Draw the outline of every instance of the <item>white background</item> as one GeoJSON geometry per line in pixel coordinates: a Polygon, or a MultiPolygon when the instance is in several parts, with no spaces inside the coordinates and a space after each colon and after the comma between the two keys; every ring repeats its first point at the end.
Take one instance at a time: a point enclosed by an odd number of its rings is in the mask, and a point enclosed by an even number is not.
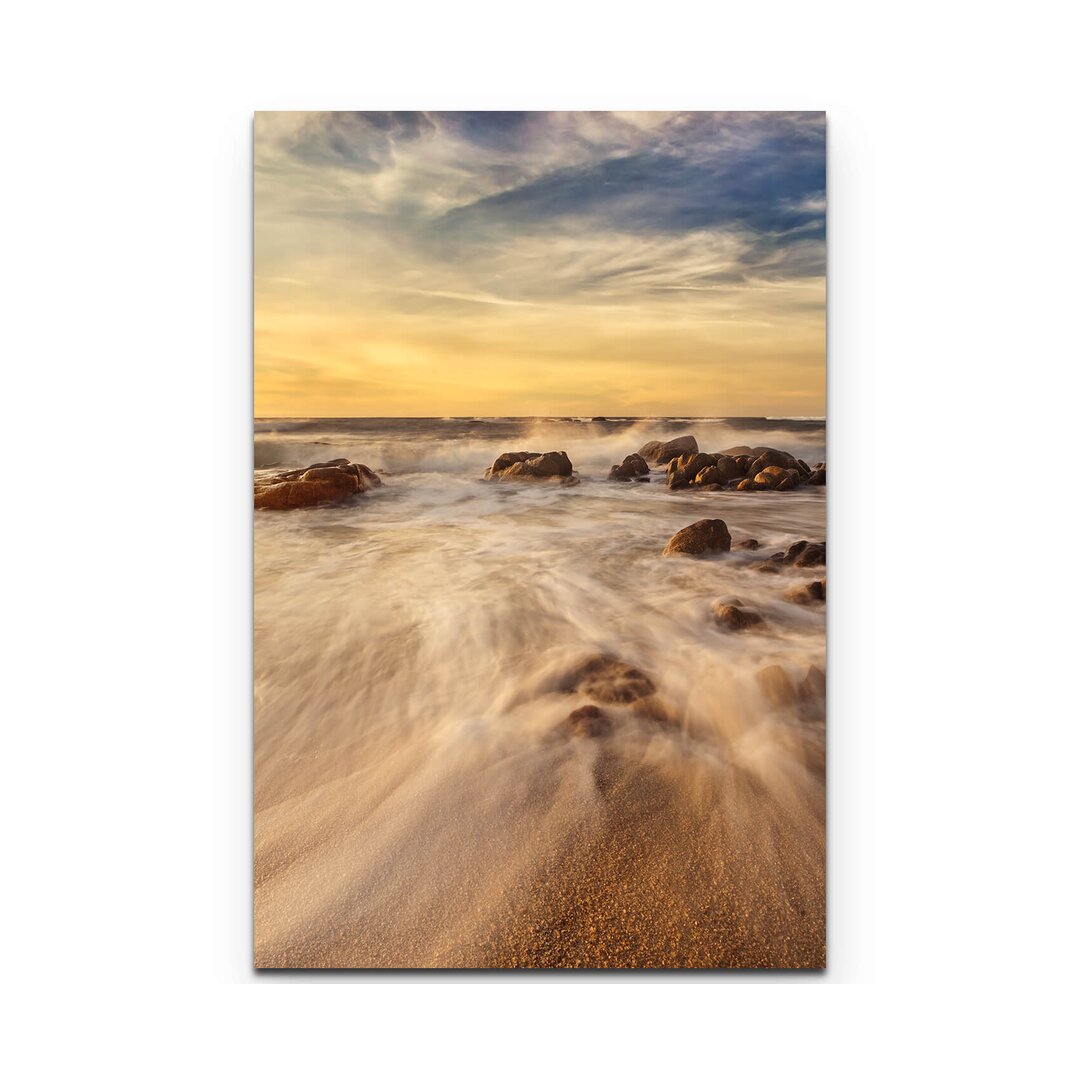
{"type": "Polygon", "coordinates": [[[968,3],[585,4],[191,3],[173,6],[101,2],[26,5],[6,12],[3,50],[2,205],[4,556],[4,980],[11,1075],[427,1075],[676,1075],[693,1067],[770,1076],[1059,1075],[1075,1064],[1076,867],[1077,679],[1077,192],[1075,30],[1067,5],[968,3]],[[258,108],[825,108],[829,116],[830,965],[827,975],[257,976],[250,969],[250,119],[258,108]]]}

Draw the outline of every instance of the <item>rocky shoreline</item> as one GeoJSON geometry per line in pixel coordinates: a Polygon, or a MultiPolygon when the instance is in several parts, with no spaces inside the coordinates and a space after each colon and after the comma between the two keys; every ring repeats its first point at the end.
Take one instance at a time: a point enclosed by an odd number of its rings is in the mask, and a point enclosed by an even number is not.
{"type": "MultiPolygon", "coordinates": [[[[699,453],[695,436],[688,435],[665,442],[652,441],[611,469],[608,480],[648,482],[654,466],[665,470],[668,489],[787,492],[803,485],[825,485],[825,463],[811,467],[787,452],[771,447],[734,447],[716,454],[699,453]]],[[[568,715],[560,726],[571,737],[601,738],[611,734],[622,720],[642,719],[663,724],[671,719],[656,698],[656,686],[647,674],[613,656],[598,655],[567,675],[563,691],[587,700],[568,715]]],[[[364,465],[337,459],[255,480],[255,509],[284,510],[341,503],[382,485],[381,477],[364,465]]],[[[800,720],[824,720],[825,675],[816,665],[794,678],[782,667],[772,665],[759,671],[756,677],[766,697],[776,708],[791,709],[800,720]]],[[[484,473],[485,482],[580,483],[565,451],[514,451],[501,453],[484,473]]],[[[659,554],[663,557],[706,558],[731,554],[733,540],[725,520],[705,517],[677,530],[659,554]]],[[[718,632],[730,634],[771,634],[770,622],[736,595],[715,600],[708,613],[718,632]]],[[[764,573],[782,575],[786,569],[825,568],[826,543],[803,539],[746,567],[764,573]]],[[[790,604],[818,607],[826,603],[825,577],[787,588],[781,595],[790,604]]],[[[753,552],[760,548],[758,539],[744,536],[733,545],[740,551],[753,552]]]]}
{"type": "MultiPolygon", "coordinates": [[[[736,446],[716,453],[700,453],[696,437],[688,434],[665,442],[650,441],[609,470],[608,481],[650,483],[654,469],[663,470],[669,490],[692,489],[703,491],[788,492],[803,486],[825,486],[827,465],[820,461],[813,468],[790,453],[773,447],[736,446]]],[[[371,468],[342,458],[254,479],[254,509],[287,510],[343,502],[383,483],[371,468]]],[[[518,481],[555,483],[569,487],[580,480],[566,451],[552,451],[514,451],[501,453],[484,473],[484,481],[518,481]]]]}

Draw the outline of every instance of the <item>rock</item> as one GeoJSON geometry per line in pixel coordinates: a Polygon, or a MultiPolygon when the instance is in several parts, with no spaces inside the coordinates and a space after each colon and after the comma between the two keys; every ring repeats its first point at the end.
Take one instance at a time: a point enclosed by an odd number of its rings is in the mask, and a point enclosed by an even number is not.
{"type": "Polygon", "coordinates": [[[788,470],[780,466],[770,465],[757,472],[753,477],[754,482],[757,488],[775,489],[783,481],[790,478],[788,470]]]}
{"type": "Polygon", "coordinates": [[[700,453],[687,453],[673,459],[668,463],[667,485],[671,488],[700,487],[713,486],[720,487],[743,476],[743,471],[735,459],[729,456],[700,453]]]}
{"type": "Polygon", "coordinates": [[[826,467],[823,465],[812,471],[805,481],[806,485],[821,486],[826,486],[826,467]]]}
{"type": "Polygon", "coordinates": [[[539,452],[508,452],[499,455],[493,464],[485,473],[485,478],[489,479],[508,468],[510,465],[536,457],[540,456],[539,452]]]}
{"type": "Polygon", "coordinates": [[[716,623],[724,629],[736,632],[763,626],[765,621],[760,614],[746,609],[739,603],[725,603],[718,601],[713,606],[713,616],[716,623]]]}
{"type": "Polygon", "coordinates": [[[826,543],[812,543],[806,540],[802,540],[790,546],[781,557],[784,564],[799,567],[813,567],[826,565],[826,543]]]}
{"type": "Polygon", "coordinates": [[[254,509],[287,510],[338,502],[382,484],[381,479],[367,467],[342,458],[254,480],[254,509]]]}
{"type": "Polygon", "coordinates": [[[757,550],[760,546],[759,541],[753,538],[749,538],[740,541],[734,546],[738,548],[746,550],[757,550]]]}
{"type": "Polygon", "coordinates": [[[506,480],[512,479],[529,480],[537,479],[544,480],[555,478],[571,479],[573,471],[572,463],[564,451],[542,453],[528,452],[505,453],[500,455],[485,474],[485,479],[506,480]]]}
{"type": "Polygon", "coordinates": [[[797,459],[796,464],[799,471],[802,476],[809,476],[812,472],[811,468],[806,462],[801,459],[797,459]]]}
{"type": "Polygon", "coordinates": [[[706,465],[694,478],[691,482],[692,486],[701,487],[707,487],[713,489],[718,489],[723,486],[724,480],[720,469],[715,465],[706,465]]]}
{"type": "Polygon", "coordinates": [[[773,705],[779,707],[784,707],[795,703],[797,699],[797,692],[786,671],[778,665],[774,665],[761,669],[757,674],[757,682],[767,700],[773,705]]]}
{"type": "Polygon", "coordinates": [[[698,453],[698,445],[695,437],[690,435],[676,438],[666,442],[652,441],[645,444],[638,453],[650,463],[656,465],[666,465],[674,458],[684,454],[698,453]]]}
{"type": "Polygon", "coordinates": [[[795,490],[797,485],[790,475],[781,480],[775,487],[774,490],[781,492],[795,490]]]}
{"type": "Polygon", "coordinates": [[[775,466],[785,469],[793,468],[797,469],[797,461],[791,454],[770,447],[759,447],[754,450],[756,456],[749,466],[747,471],[749,475],[755,475],[771,466],[775,466]]]}
{"type": "Polygon", "coordinates": [[[608,423],[608,418],[601,416],[596,416],[592,418],[592,422],[603,423],[608,423]]]}
{"type": "Polygon", "coordinates": [[[757,486],[754,480],[748,477],[737,484],[736,489],[738,491],[753,491],[757,490],[757,486]]]}
{"type": "Polygon", "coordinates": [[[680,530],[669,540],[663,551],[664,556],[679,554],[700,555],[718,551],[723,552],[729,551],[731,546],[731,538],[725,522],[719,519],[702,519],[680,530]]]}
{"type": "Polygon", "coordinates": [[[627,703],[654,695],[655,686],[646,674],[634,667],[609,655],[599,655],[590,659],[572,671],[564,686],[566,692],[579,692],[604,704],[627,703]]]}
{"type": "Polygon", "coordinates": [[[741,478],[745,475],[745,466],[740,464],[737,458],[721,454],[714,455],[716,468],[719,472],[721,478],[720,483],[741,478]]]}
{"type": "Polygon", "coordinates": [[[825,673],[815,665],[811,665],[805,677],[798,687],[799,709],[801,717],[806,721],[819,722],[825,720],[826,682],[825,673]]]}
{"type": "Polygon", "coordinates": [[[647,475],[650,471],[648,463],[638,454],[632,454],[625,457],[620,465],[611,467],[608,480],[627,481],[647,475]]]}
{"type": "Polygon", "coordinates": [[[826,596],[825,579],[818,581],[813,581],[792,589],[785,594],[787,599],[798,604],[807,605],[825,602],[826,596]]]}
{"type": "Polygon", "coordinates": [[[810,701],[824,699],[826,692],[826,677],[824,672],[815,665],[811,665],[804,679],[799,688],[799,695],[801,699],[810,701]]]}
{"type": "Polygon", "coordinates": [[[714,458],[710,455],[698,453],[691,453],[679,456],[668,463],[667,484],[669,488],[684,488],[693,484],[699,472],[714,463],[714,458]]]}
{"type": "Polygon", "coordinates": [[[564,719],[563,725],[572,735],[592,738],[604,736],[610,733],[612,726],[611,721],[603,711],[594,705],[586,705],[575,710],[564,719]]]}

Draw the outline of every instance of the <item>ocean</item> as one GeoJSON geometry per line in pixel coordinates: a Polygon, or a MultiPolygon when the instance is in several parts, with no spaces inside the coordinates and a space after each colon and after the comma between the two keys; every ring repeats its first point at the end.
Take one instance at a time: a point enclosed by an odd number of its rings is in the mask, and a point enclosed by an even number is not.
{"type": "Polygon", "coordinates": [[[255,423],[255,476],[343,456],[379,472],[383,486],[336,506],[255,514],[255,948],[258,967],[820,967],[825,959],[825,712],[813,670],[825,671],[825,606],[792,603],[789,591],[825,576],[824,567],[761,571],[759,565],[799,540],[825,540],[825,487],[779,492],[667,490],[660,468],[644,483],[612,483],[607,471],[650,440],[694,434],[702,451],[771,445],[813,464],[825,460],[825,423],[817,418],[463,418],[262,420],[255,423]],[[484,471],[501,452],[566,450],[578,483],[485,482],[484,471]],[[672,534],[701,518],[721,518],[733,537],[731,552],[706,558],[660,557],[672,534]],[[590,694],[579,673],[596,662],[642,675],[650,693],[590,694]],[[718,626],[711,609],[720,600],[760,614],[762,625],[736,634],[718,626]],[[602,714],[602,734],[581,733],[566,717],[591,704],[602,714]]]}

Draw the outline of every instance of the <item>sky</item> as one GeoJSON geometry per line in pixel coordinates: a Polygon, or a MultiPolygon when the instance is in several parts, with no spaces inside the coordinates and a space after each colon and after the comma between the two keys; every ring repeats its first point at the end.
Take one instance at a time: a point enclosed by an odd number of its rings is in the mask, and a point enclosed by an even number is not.
{"type": "Polygon", "coordinates": [[[821,416],[825,411],[825,118],[823,113],[288,112],[255,115],[255,411],[257,416],[632,415],[821,416]]]}

